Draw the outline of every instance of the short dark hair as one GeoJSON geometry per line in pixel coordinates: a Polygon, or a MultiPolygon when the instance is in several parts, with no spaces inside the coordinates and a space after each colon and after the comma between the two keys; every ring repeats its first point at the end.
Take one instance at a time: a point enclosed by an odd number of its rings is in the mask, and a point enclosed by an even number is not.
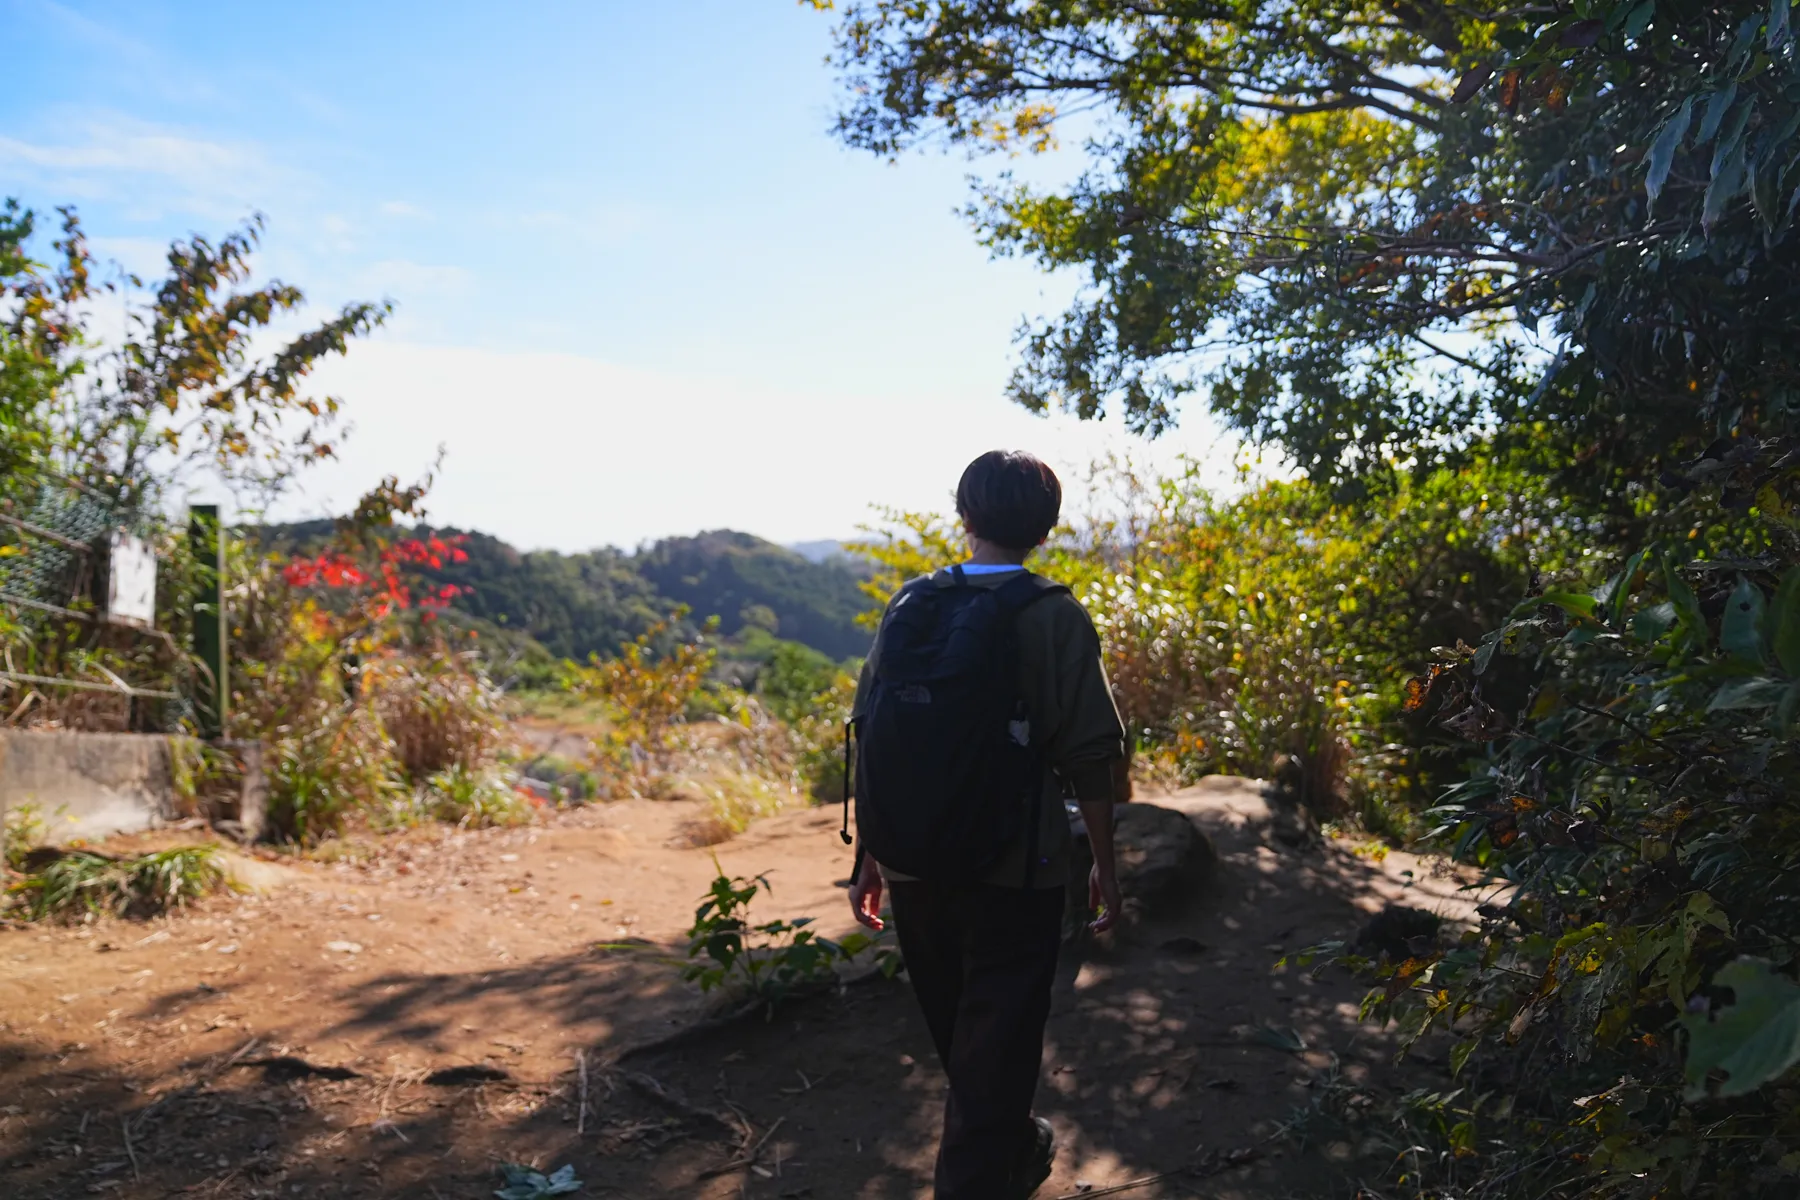
{"type": "Polygon", "coordinates": [[[1058,521],[1062,496],[1060,482],[1049,465],[1027,452],[994,450],[977,457],[963,472],[956,491],[956,511],[973,534],[1007,549],[1028,551],[1042,543],[1058,521]]]}

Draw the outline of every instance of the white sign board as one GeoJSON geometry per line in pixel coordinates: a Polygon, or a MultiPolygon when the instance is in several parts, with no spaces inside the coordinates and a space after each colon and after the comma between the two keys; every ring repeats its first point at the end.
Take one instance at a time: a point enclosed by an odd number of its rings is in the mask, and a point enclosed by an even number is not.
{"type": "Polygon", "coordinates": [[[113,534],[109,558],[107,619],[116,623],[143,626],[153,626],[155,613],[156,561],[151,547],[143,540],[123,532],[113,534]]]}

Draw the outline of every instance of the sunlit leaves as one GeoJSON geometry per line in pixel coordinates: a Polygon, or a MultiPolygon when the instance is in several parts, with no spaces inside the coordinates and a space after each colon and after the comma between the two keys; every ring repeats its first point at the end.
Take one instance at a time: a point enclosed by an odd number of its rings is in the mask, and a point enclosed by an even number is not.
{"type": "Polygon", "coordinates": [[[231,481],[264,489],[278,488],[294,471],[334,453],[335,399],[309,396],[302,389],[313,368],[386,320],[388,304],[354,304],[264,356],[257,352],[257,340],[304,303],[300,289],[277,281],[252,286],[253,256],[262,230],[260,217],[214,242],[201,236],[171,244],[165,277],[142,293],[136,280],[126,280],[127,324],[123,337],[109,344],[84,332],[91,314],[83,305],[95,264],[74,212],[65,209],[58,268],[48,275],[16,258],[18,274],[5,282],[5,292],[18,298],[12,329],[33,346],[48,384],[31,399],[30,419],[47,431],[43,451],[64,471],[133,506],[149,506],[159,492],[203,465],[231,481]]]}

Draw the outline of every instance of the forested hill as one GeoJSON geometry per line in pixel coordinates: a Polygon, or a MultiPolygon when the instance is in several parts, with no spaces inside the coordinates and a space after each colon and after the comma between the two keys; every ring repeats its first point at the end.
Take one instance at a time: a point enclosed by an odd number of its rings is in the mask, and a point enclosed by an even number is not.
{"type": "Polygon", "coordinates": [[[796,551],[774,545],[748,534],[717,530],[688,538],[663,539],[632,560],[637,570],[660,593],[690,607],[697,616],[720,615],[726,633],[738,632],[747,618],[787,639],[798,641],[839,660],[867,652],[870,634],[853,622],[870,603],[858,588],[859,574],[853,561],[838,557],[813,562],[796,551]]]}
{"type": "MultiPolygon", "coordinates": [[[[853,622],[870,603],[857,589],[863,565],[842,555],[814,562],[795,551],[745,533],[724,530],[659,541],[634,554],[609,547],[576,554],[520,550],[486,533],[448,529],[420,530],[460,538],[468,560],[428,572],[434,579],[468,589],[453,601],[454,607],[485,623],[529,636],[555,656],[582,659],[594,652],[607,656],[680,604],[688,606],[694,623],[717,615],[723,634],[738,634],[748,622],[840,660],[865,653],[870,635],[853,622]]],[[[304,547],[321,543],[333,529],[329,521],[266,527],[261,540],[272,546],[304,547]]]]}

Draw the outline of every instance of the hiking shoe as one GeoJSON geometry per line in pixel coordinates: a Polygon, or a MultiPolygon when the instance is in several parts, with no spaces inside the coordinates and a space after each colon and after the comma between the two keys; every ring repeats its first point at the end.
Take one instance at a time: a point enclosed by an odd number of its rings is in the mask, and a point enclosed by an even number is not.
{"type": "Polygon", "coordinates": [[[1015,1174],[1016,1186],[1012,1194],[1015,1200],[1030,1200],[1051,1174],[1054,1155],[1054,1131],[1049,1122],[1041,1117],[1033,1117],[1030,1139],[1015,1174]]]}

